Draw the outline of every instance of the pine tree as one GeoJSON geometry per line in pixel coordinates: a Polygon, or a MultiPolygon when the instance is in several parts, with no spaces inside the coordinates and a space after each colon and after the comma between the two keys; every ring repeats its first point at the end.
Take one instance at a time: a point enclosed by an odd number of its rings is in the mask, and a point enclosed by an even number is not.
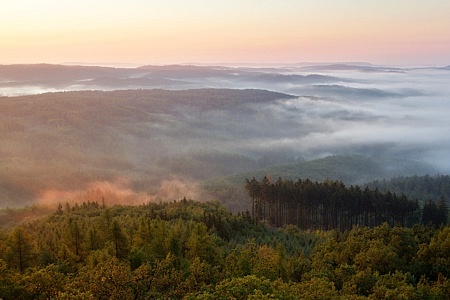
{"type": "Polygon", "coordinates": [[[128,250],[127,239],[124,233],[123,232],[122,228],[118,221],[115,218],[112,222],[110,232],[110,237],[113,244],[116,258],[123,258],[127,256],[128,250]]]}
{"type": "Polygon", "coordinates": [[[443,224],[443,225],[447,224],[448,219],[449,209],[446,202],[444,197],[442,196],[441,196],[437,204],[438,213],[439,221],[439,225],[443,224]]]}
{"type": "Polygon", "coordinates": [[[10,263],[18,269],[22,274],[26,268],[30,266],[32,261],[34,257],[33,248],[31,237],[28,233],[23,226],[17,226],[12,233],[9,239],[9,245],[10,249],[9,253],[10,263]]]}

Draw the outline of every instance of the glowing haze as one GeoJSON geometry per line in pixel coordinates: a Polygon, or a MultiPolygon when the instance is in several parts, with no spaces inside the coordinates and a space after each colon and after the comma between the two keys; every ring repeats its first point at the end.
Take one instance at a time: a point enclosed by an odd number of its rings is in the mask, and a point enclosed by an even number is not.
{"type": "Polygon", "coordinates": [[[379,0],[341,1],[331,0],[304,1],[300,0],[244,0],[192,1],[96,0],[59,1],[53,0],[4,0],[1,5],[0,16],[0,64],[25,63],[124,63],[139,64],[198,63],[279,63],[311,61],[364,61],[381,64],[410,65],[447,65],[450,61],[450,0],[379,0]]]}

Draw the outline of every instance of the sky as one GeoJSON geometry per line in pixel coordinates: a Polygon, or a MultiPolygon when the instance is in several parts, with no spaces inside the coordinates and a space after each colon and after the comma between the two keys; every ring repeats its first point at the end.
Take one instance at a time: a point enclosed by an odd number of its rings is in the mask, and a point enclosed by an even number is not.
{"type": "Polygon", "coordinates": [[[444,66],[450,64],[450,1],[446,0],[357,0],[282,0],[189,0],[167,0],[163,1],[141,0],[73,0],[3,0],[0,6],[0,64],[33,63],[136,64],[217,63],[221,64],[242,63],[352,62],[365,62],[388,65],[421,65],[444,66]]]}

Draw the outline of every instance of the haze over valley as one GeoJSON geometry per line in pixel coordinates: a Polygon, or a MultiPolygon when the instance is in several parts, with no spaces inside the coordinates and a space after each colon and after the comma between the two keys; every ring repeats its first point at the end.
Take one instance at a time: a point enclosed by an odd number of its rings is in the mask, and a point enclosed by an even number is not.
{"type": "MultiPolygon", "coordinates": [[[[223,198],[225,187],[211,187],[212,182],[223,182],[220,177],[234,175],[226,183],[255,176],[309,177],[316,180],[337,179],[349,184],[363,184],[368,181],[402,175],[448,174],[450,170],[450,149],[448,113],[450,106],[449,97],[450,67],[409,68],[389,67],[358,63],[317,64],[302,64],[227,66],[185,65],[150,66],[127,68],[51,65],[0,65],[0,179],[0,207],[17,206],[39,202],[53,203],[92,197],[94,201],[106,196],[111,203],[122,201],[137,203],[154,200],[175,200],[183,197],[206,200],[223,198]]],[[[237,208],[248,208],[245,203],[237,208]]]]}
{"type": "Polygon", "coordinates": [[[349,299],[447,299],[450,294],[450,138],[450,0],[347,1],[249,0],[206,1],[202,0],[128,1],[85,0],[59,1],[4,0],[0,12],[0,299],[349,299]]]}

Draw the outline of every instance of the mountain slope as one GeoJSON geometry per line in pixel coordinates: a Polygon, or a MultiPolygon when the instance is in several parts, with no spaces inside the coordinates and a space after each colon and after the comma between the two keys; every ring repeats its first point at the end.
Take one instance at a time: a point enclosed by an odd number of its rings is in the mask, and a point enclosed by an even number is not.
{"type": "MultiPolygon", "coordinates": [[[[88,188],[94,182],[122,182],[124,191],[150,192],[159,187],[161,180],[182,177],[186,180],[195,179],[188,175],[198,169],[198,165],[192,165],[182,172],[175,172],[166,166],[175,157],[188,158],[199,152],[218,158],[234,154],[232,150],[223,149],[240,128],[244,116],[254,112],[252,106],[271,103],[279,99],[291,99],[289,95],[259,90],[200,89],[183,91],[151,90],[131,90],[108,92],[93,91],[54,93],[0,99],[0,186],[1,206],[29,203],[36,198],[43,198],[50,193],[65,191],[79,191],[88,188]]],[[[213,175],[225,175],[228,170],[217,171],[213,175]]],[[[197,176],[204,178],[208,175],[197,172],[197,176]]],[[[63,199],[70,195],[56,194],[63,199]]]]}

